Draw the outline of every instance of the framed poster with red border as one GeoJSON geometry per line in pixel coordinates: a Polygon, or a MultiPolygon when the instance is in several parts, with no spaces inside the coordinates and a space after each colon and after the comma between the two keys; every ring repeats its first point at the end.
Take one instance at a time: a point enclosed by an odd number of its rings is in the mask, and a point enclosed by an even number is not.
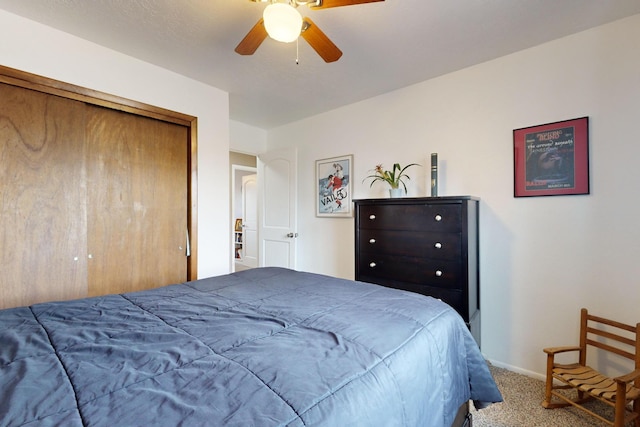
{"type": "Polygon", "coordinates": [[[572,119],[513,130],[514,158],[514,197],[521,197],[589,194],[589,171],[588,136],[589,132],[588,117],[572,119]]]}

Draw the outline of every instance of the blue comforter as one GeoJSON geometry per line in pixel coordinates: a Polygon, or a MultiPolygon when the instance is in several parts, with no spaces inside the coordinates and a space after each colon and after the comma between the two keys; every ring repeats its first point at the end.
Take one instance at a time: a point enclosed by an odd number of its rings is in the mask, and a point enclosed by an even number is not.
{"type": "Polygon", "coordinates": [[[449,427],[458,408],[464,401],[493,402],[502,400],[483,358],[459,315],[446,304],[428,297],[373,285],[278,268],[262,268],[140,292],[42,304],[0,311],[0,426],[201,426],[395,426],[449,427]]]}

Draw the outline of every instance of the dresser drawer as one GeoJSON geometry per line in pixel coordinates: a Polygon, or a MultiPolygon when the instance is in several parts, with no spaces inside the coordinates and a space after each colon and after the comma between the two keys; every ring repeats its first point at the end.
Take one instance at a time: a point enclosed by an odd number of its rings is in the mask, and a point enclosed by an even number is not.
{"type": "Polygon", "coordinates": [[[448,260],[460,260],[462,250],[461,233],[420,232],[416,231],[396,231],[369,229],[360,229],[358,233],[358,251],[364,254],[382,254],[448,260]]]}
{"type": "Polygon", "coordinates": [[[380,229],[391,230],[456,232],[461,230],[462,207],[458,204],[415,204],[411,205],[358,205],[358,228],[363,229],[380,229]]]}
{"type": "Polygon", "coordinates": [[[461,262],[457,260],[437,260],[380,254],[360,253],[357,262],[357,274],[358,280],[365,280],[361,277],[376,277],[399,281],[445,288],[459,289],[462,273],[461,262]]]}
{"type": "Polygon", "coordinates": [[[378,277],[370,277],[364,276],[361,281],[382,285],[388,287],[409,291],[432,297],[439,299],[453,307],[464,319],[466,321],[468,321],[468,310],[464,308],[463,292],[459,290],[437,287],[393,280],[386,279],[378,277]]]}

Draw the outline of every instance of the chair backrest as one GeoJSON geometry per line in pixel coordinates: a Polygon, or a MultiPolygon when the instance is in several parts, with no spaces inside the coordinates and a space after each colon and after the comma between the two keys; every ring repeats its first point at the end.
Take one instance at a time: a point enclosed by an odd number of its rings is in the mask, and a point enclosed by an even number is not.
{"type": "Polygon", "coordinates": [[[589,314],[586,308],[581,308],[580,344],[582,350],[580,353],[580,364],[586,365],[586,349],[587,345],[608,351],[633,361],[636,369],[640,369],[640,322],[634,326],[589,314]]]}

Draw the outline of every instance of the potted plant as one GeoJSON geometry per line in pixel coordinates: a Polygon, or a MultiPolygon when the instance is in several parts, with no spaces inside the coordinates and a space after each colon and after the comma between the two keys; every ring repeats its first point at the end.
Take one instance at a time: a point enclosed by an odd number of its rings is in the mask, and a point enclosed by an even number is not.
{"type": "Polygon", "coordinates": [[[374,174],[367,176],[363,181],[367,179],[371,179],[370,187],[377,181],[384,181],[390,185],[390,197],[401,197],[402,191],[400,185],[404,188],[404,192],[406,195],[407,189],[404,180],[410,178],[405,172],[410,166],[421,166],[415,163],[414,163],[401,167],[399,163],[395,163],[390,171],[388,170],[384,170],[382,164],[375,165],[374,174]]]}

